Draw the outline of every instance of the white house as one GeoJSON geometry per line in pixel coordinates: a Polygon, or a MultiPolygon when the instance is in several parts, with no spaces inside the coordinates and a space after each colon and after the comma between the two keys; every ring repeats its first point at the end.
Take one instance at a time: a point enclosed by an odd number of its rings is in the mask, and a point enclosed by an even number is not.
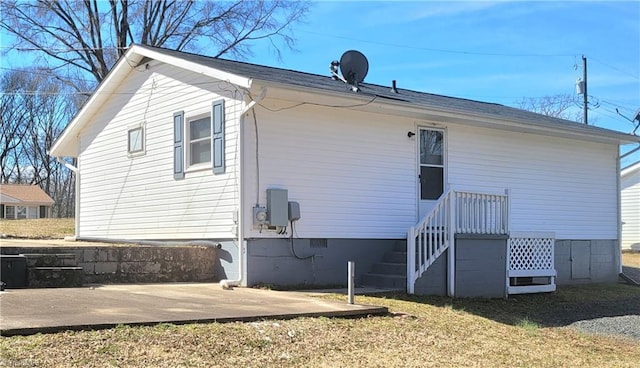
{"type": "Polygon", "coordinates": [[[76,177],[77,193],[76,237],[81,239],[188,241],[205,239],[220,245],[221,264],[227,277],[224,284],[345,284],[347,260],[356,261],[356,276],[360,283],[405,287],[411,292],[467,296],[553,290],[556,283],[616,281],[620,270],[619,197],[619,145],[639,141],[640,137],[548,117],[496,104],[473,101],[366,83],[354,87],[337,78],[219,59],[135,44],[130,48],[49,150],[52,157],[77,157],[76,177]]]}
{"type": "Polygon", "coordinates": [[[640,161],[628,166],[621,171],[621,206],[622,228],[622,249],[640,251],[640,161]]]}
{"type": "Polygon", "coordinates": [[[54,203],[53,199],[48,195],[37,185],[13,184],[2,184],[0,187],[0,218],[5,219],[28,219],[47,218],[51,216],[51,207],[54,203]]]}

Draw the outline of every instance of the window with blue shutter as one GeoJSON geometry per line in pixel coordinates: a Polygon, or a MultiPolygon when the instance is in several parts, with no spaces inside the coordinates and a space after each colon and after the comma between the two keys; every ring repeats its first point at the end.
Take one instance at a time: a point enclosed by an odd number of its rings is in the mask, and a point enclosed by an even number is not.
{"type": "Polygon", "coordinates": [[[225,172],[225,141],[224,136],[225,120],[225,116],[224,100],[214,101],[212,108],[212,150],[213,172],[217,174],[225,172]]]}
{"type": "Polygon", "coordinates": [[[180,179],[184,178],[184,139],[183,135],[184,127],[184,112],[180,111],[173,114],[174,124],[174,179],[180,179]]]}

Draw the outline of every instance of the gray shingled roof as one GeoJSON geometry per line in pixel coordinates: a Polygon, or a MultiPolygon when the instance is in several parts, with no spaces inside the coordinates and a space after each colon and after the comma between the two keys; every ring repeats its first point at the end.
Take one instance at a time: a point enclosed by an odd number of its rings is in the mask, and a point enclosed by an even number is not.
{"type": "MultiPolygon", "coordinates": [[[[632,141],[640,141],[640,137],[611,130],[547,116],[498,104],[445,96],[398,88],[398,93],[391,92],[390,86],[383,86],[367,83],[361,83],[359,93],[363,95],[381,97],[380,101],[386,99],[408,103],[417,107],[458,111],[458,112],[491,116],[512,121],[527,122],[543,127],[560,127],[580,131],[590,134],[601,135],[609,135],[613,133],[625,135],[632,141]]],[[[345,93],[348,88],[342,81],[335,80],[330,77],[327,62],[327,75],[320,75],[223,59],[165,49],[142,46],[176,57],[234,74],[257,80],[338,93],[345,93]]]]}

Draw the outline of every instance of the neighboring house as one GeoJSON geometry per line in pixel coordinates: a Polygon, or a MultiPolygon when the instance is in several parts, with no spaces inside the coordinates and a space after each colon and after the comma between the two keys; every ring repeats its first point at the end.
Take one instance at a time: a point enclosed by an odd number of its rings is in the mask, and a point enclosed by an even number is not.
{"type": "Polygon", "coordinates": [[[622,249],[640,251],[640,161],[628,166],[621,171],[621,207],[622,229],[622,249]]]}
{"type": "Polygon", "coordinates": [[[500,296],[509,293],[555,290],[555,283],[616,282],[620,269],[619,198],[619,145],[639,141],[639,137],[499,105],[363,83],[357,89],[331,77],[219,59],[134,44],[107,76],[49,151],[53,157],[77,157],[76,180],[76,237],[81,239],[187,241],[206,240],[220,246],[220,264],[227,278],[222,284],[346,284],[348,261],[355,261],[358,283],[407,288],[408,292],[475,296],[500,296]]]}
{"type": "Polygon", "coordinates": [[[54,203],[53,199],[44,192],[39,186],[35,185],[0,184],[0,214],[3,219],[28,219],[47,218],[51,216],[51,207],[54,203]]]}

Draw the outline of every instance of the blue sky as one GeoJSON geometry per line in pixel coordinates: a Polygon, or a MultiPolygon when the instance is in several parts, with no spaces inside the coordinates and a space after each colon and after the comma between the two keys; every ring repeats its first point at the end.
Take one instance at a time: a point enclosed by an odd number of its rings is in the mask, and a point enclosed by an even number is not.
{"type": "MultiPolygon", "coordinates": [[[[640,107],[640,0],[620,2],[571,1],[567,2],[549,1],[442,2],[426,1],[322,1],[314,2],[304,24],[296,24],[292,32],[297,41],[296,50],[281,49],[281,59],[274,53],[270,43],[262,41],[254,45],[254,54],[245,60],[253,63],[328,75],[330,61],[339,59],[343,52],[353,49],[363,52],[369,60],[369,72],[365,82],[388,85],[395,79],[399,87],[456,97],[492,102],[518,107],[518,102],[524,98],[569,94],[575,98],[575,112],[581,111],[581,97],[575,93],[575,81],[582,76],[582,54],[588,58],[588,90],[592,104],[589,113],[589,124],[630,133],[635,125],[616,113],[616,108],[630,119],[640,107]]],[[[2,66],[15,67],[26,59],[22,56],[3,59],[2,66]]],[[[640,151],[624,162],[640,160],[640,151]]]]}
{"type": "Polygon", "coordinates": [[[524,97],[537,97],[571,93],[579,104],[574,108],[580,111],[582,98],[574,92],[576,80],[582,76],[582,55],[586,55],[588,66],[588,91],[593,104],[589,112],[589,122],[594,125],[630,133],[634,125],[617,114],[615,109],[630,118],[640,106],[640,2],[589,2],[525,1],[469,2],[323,1],[314,4],[304,24],[295,26],[296,51],[283,50],[281,60],[264,43],[256,46],[249,62],[328,75],[329,61],[340,58],[344,51],[355,49],[364,53],[369,61],[369,73],[365,82],[387,85],[395,78],[399,87],[452,96],[515,106],[524,97]]]}

